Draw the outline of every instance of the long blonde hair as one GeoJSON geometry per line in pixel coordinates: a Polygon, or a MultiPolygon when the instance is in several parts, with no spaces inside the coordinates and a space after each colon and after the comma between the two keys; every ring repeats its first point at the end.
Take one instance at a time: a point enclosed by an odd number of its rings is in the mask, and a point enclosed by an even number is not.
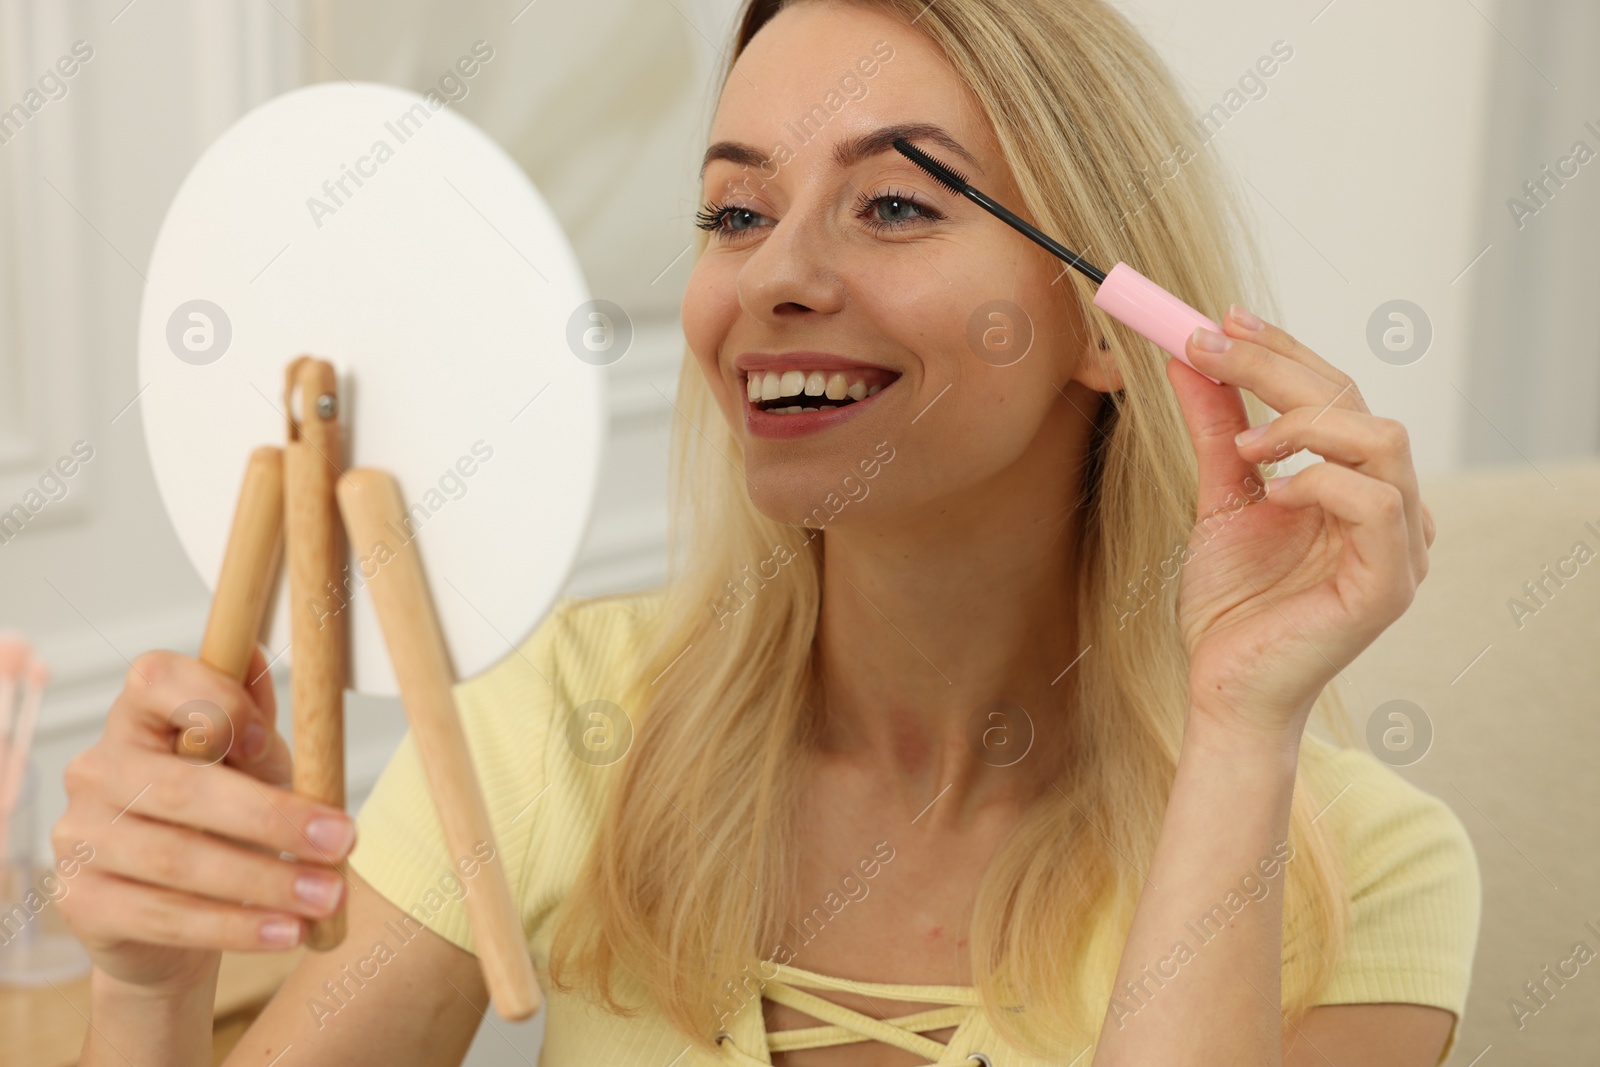
{"type": "MultiPolygon", "coordinates": [[[[635,744],[609,794],[599,836],[560,915],[548,968],[555,987],[571,991],[570,969],[609,1011],[629,1015],[613,984],[625,980],[691,1040],[709,1048],[728,1004],[748,998],[750,967],[784,941],[797,874],[796,819],[817,706],[814,656],[825,532],[818,536],[762,516],[745,490],[740,446],[691,353],[681,366],[673,444],[672,570],[651,655],[638,666],[629,707],[639,712],[635,744]]],[[[1093,649],[1068,676],[1067,773],[1026,812],[982,879],[970,933],[973,981],[994,1029],[1012,1044],[1046,1054],[1079,1049],[1097,1034],[1175,773],[1187,696],[1187,662],[1176,622],[1177,581],[1151,582],[1151,570],[1189,540],[1198,507],[1195,456],[1164,369],[1165,353],[1091,307],[1091,285],[1071,271],[1062,292],[1105,337],[1125,388],[1102,399],[1080,501],[1079,634],[1093,649]],[[1126,604],[1137,593],[1139,616],[1128,625],[1126,604]]],[[[980,104],[1023,195],[1018,211],[1105,267],[1124,259],[1213,316],[1236,299],[1271,313],[1236,196],[1192,131],[1173,81],[1147,43],[1104,0],[848,0],[897,15],[933,43],[980,104]]],[[[1319,806],[1303,774],[1294,793],[1285,892],[1283,1000],[1288,1023],[1303,1015],[1330,977],[1344,936],[1346,894],[1334,847],[1312,820],[1319,806]]],[[[746,0],[729,53],[730,65],[785,0],[746,0]]]]}

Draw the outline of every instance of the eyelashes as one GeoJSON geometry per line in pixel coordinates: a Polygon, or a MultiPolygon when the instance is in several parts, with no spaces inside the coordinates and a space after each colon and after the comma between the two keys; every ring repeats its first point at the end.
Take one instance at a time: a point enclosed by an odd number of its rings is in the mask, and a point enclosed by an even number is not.
{"type": "MultiPolygon", "coordinates": [[[[744,210],[735,208],[727,204],[714,205],[708,202],[695,214],[697,228],[710,231],[720,230],[725,217],[734,212],[744,210]]],[[[755,213],[746,211],[743,213],[752,215],[755,213]]]]}
{"type": "MultiPolygon", "coordinates": [[[[860,194],[855,201],[855,215],[861,222],[874,232],[904,231],[913,226],[942,220],[944,216],[912,194],[899,192],[892,189],[877,195],[860,194]],[[914,209],[918,214],[910,217],[886,220],[876,216],[879,204],[889,204],[904,208],[914,209]]],[[[766,218],[757,211],[729,203],[713,204],[708,202],[694,215],[697,228],[710,231],[718,241],[736,240],[740,235],[760,227],[751,226],[744,229],[729,229],[727,223],[734,218],[755,219],[766,218]]]]}

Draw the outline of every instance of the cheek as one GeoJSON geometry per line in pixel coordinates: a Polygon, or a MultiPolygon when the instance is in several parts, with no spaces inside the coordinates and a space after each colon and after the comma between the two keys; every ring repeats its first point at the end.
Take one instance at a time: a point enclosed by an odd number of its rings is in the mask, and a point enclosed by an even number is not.
{"type": "Polygon", "coordinates": [[[952,382],[961,389],[968,379],[994,379],[993,370],[1008,370],[1005,381],[1031,376],[1034,368],[1024,365],[1040,361],[1055,323],[1046,322],[1044,311],[1060,294],[1049,287],[1050,274],[1037,275],[1035,260],[1019,258],[1010,247],[993,247],[993,241],[969,240],[895,249],[895,254],[864,265],[853,275],[853,290],[876,324],[905,350],[914,353],[924,369],[925,386],[932,387],[927,399],[952,382]]]}
{"type": "Polygon", "coordinates": [[[729,332],[739,312],[734,277],[724,269],[702,259],[696,266],[686,287],[680,310],[681,323],[685,338],[720,405],[727,409],[730,396],[721,372],[718,357],[727,341],[729,332]]]}
{"type": "Polygon", "coordinates": [[[970,353],[965,339],[966,298],[957,294],[971,291],[970,281],[944,263],[932,265],[907,249],[902,254],[862,264],[849,264],[850,272],[844,275],[849,300],[854,304],[855,345],[863,357],[870,360],[877,354],[886,362],[904,368],[904,377],[896,388],[914,388],[924,404],[953,381],[960,389],[960,380],[969,372],[970,353]]]}
{"type": "MultiPolygon", "coordinates": [[[[939,464],[967,479],[981,480],[1017,462],[1051,435],[1047,429],[1059,413],[1057,407],[1064,403],[1049,383],[1032,374],[1020,373],[1022,365],[1001,369],[985,367],[970,374],[956,387],[962,389],[961,401],[946,412],[939,440],[939,464]]],[[[954,397],[953,389],[945,401],[954,397]]]]}
{"type": "Polygon", "coordinates": [[[935,271],[919,260],[905,271],[884,272],[879,290],[879,321],[921,365],[915,400],[908,406],[907,420],[924,411],[914,430],[923,431],[900,476],[945,491],[977,487],[1023,458],[1032,448],[1060,448],[1061,419],[1072,412],[1057,387],[1065,378],[1063,360],[1075,332],[1047,275],[1039,278],[1001,257],[984,260],[941,257],[935,271]],[[996,334],[1005,335],[1007,342],[996,347],[996,334]]]}

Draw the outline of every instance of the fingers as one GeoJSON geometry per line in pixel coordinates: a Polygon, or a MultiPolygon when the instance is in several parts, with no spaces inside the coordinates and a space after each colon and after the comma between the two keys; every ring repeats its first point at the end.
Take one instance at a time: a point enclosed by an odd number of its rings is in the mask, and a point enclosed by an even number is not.
{"type": "Polygon", "coordinates": [[[113,947],[132,941],[189,948],[246,951],[282,950],[296,945],[303,937],[304,923],[298,916],[269,909],[211,901],[188,894],[124,879],[116,875],[85,871],[73,891],[58,903],[76,935],[91,947],[113,947]]]}
{"type": "Polygon", "coordinates": [[[93,950],[126,959],[145,958],[163,948],[257,951],[290,947],[303,941],[306,919],[333,914],[348,889],[341,872],[332,868],[349,856],[356,834],[354,821],[343,811],[300,796],[274,782],[289,782],[290,754],[273,727],[276,704],[264,653],[258,648],[242,685],[191,657],[172,652],[149,652],[136,659],[109,716],[104,737],[69,761],[64,777],[69,806],[52,833],[57,848],[77,842],[91,846],[96,862],[59,903],[73,932],[93,950]],[[202,730],[213,756],[194,760],[173,751],[180,730],[202,730]]]}
{"type": "Polygon", "coordinates": [[[203,830],[278,852],[288,852],[310,862],[331,865],[345,858],[355,841],[355,822],[344,812],[258,780],[224,764],[194,766],[168,753],[148,753],[124,749],[110,759],[98,745],[75,757],[67,766],[66,783],[69,794],[98,797],[102,815],[111,823],[126,813],[203,830]]]}
{"type": "Polygon", "coordinates": [[[1364,406],[1352,383],[1340,384],[1306,365],[1253,341],[1224,336],[1201,328],[1190,339],[1186,348],[1197,369],[1230,385],[1250,390],[1273,409],[1281,411],[1304,406],[1323,407],[1338,403],[1357,410],[1364,410],[1364,406]]]}
{"type": "Polygon", "coordinates": [[[142,653],[131,663],[123,691],[108,722],[108,735],[134,742],[150,749],[171,750],[172,731],[210,726],[226,731],[219,746],[230,749],[241,742],[250,723],[266,725],[261,711],[244,687],[192,658],[169,650],[153,650],[142,653]],[[216,710],[209,712],[194,705],[209,704],[216,710]]]}
{"type": "MultiPolygon", "coordinates": [[[[122,815],[115,834],[101,834],[95,849],[95,870],[150,885],[192,893],[226,903],[246,902],[259,908],[314,917],[329,915],[344,894],[344,879],[336,869],[288,861],[185,827],[158,822],[130,813],[122,815]]],[[[92,828],[83,827],[70,817],[57,827],[57,835],[71,841],[95,836],[92,828]]]]}
{"type": "Polygon", "coordinates": [[[1265,503],[1294,508],[1318,506],[1345,523],[1345,550],[1367,574],[1363,577],[1341,566],[1337,580],[1339,595],[1354,616],[1383,618],[1383,626],[1399,616],[1413,599],[1417,580],[1412,572],[1403,496],[1397,487],[1336,463],[1326,462],[1314,464],[1270,487],[1265,503]]]}
{"type": "Polygon", "coordinates": [[[1350,395],[1354,397],[1356,410],[1367,411],[1366,406],[1350,377],[1329,363],[1312,350],[1278,327],[1264,321],[1237,305],[1233,305],[1223,325],[1230,336],[1252,341],[1311,370],[1343,390],[1348,386],[1350,395]]]}
{"type": "Polygon", "coordinates": [[[1409,437],[1403,423],[1335,406],[1321,410],[1300,407],[1238,435],[1240,456],[1251,462],[1266,462],[1304,449],[1395,487],[1402,494],[1412,568],[1418,582],[1426,575],[1431,516],[1425,517],[1409,447],[1409,437]]]}
{"type": "Polygon", "coordinates": [[[1234,304],[1223,323],[1226,337],[1202,329],[1190,341],[1188,350],[1198,369],[1233,385],[1251,390],[1272,408],[1286,413],[1238,444],[1242,459],[1261,463],[1305,448],[1332,462],[1391,485],[1401,496],[1406,528],[1406,546],[1416,580],[1420,581],[1427,571],[1427,551],[1435,535],[1434,518],[1420,499],[1405,426],[1393,420],[1373,418],[1352,379],[1286,332],[1234,304]]]}
{"type": "Polygon", "coordinates": [[[1166,373],[1177,395],[1180,408],[1196,453],[1199,485],[1198,509],[1201,516],[1208,515],[1224,505],[1229,493],[1246,493],[1246,479],[1255,477],[1254,467],[1239,454],[1233,438],[1249,424],[1240,390],[1230,385],[1217,385],[1179,360],[1169,359],[1166,363],[1166,373]]]}
{"type": "Polygon", "coordinates": [[[259,648],[252,659],[249,689],[193,658],[167,650],[146,651],[134,660],[107,720],[106,739],[114,745],[125,744],[150,751],[171,752],[178,732],[193,731],[210,754],[203,762],[225,760],[268,782],[288,782],[292,758],[274,726],[275,700],[270,694],[271,679],[259,648]]]}

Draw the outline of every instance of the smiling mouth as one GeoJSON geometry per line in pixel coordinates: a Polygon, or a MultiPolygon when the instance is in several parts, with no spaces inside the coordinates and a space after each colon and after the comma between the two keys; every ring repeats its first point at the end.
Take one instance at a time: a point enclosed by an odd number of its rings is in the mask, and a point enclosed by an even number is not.
{"type": "Polygon", "coordinates": [[[752,370],[745,375],[747,400],[755,407],[770,414],[796,414],[828,410],[850,405],[875,395],[899,377],[898,373],[866,368],[848,371],[803,370],[772,371],[752,370]]]}

